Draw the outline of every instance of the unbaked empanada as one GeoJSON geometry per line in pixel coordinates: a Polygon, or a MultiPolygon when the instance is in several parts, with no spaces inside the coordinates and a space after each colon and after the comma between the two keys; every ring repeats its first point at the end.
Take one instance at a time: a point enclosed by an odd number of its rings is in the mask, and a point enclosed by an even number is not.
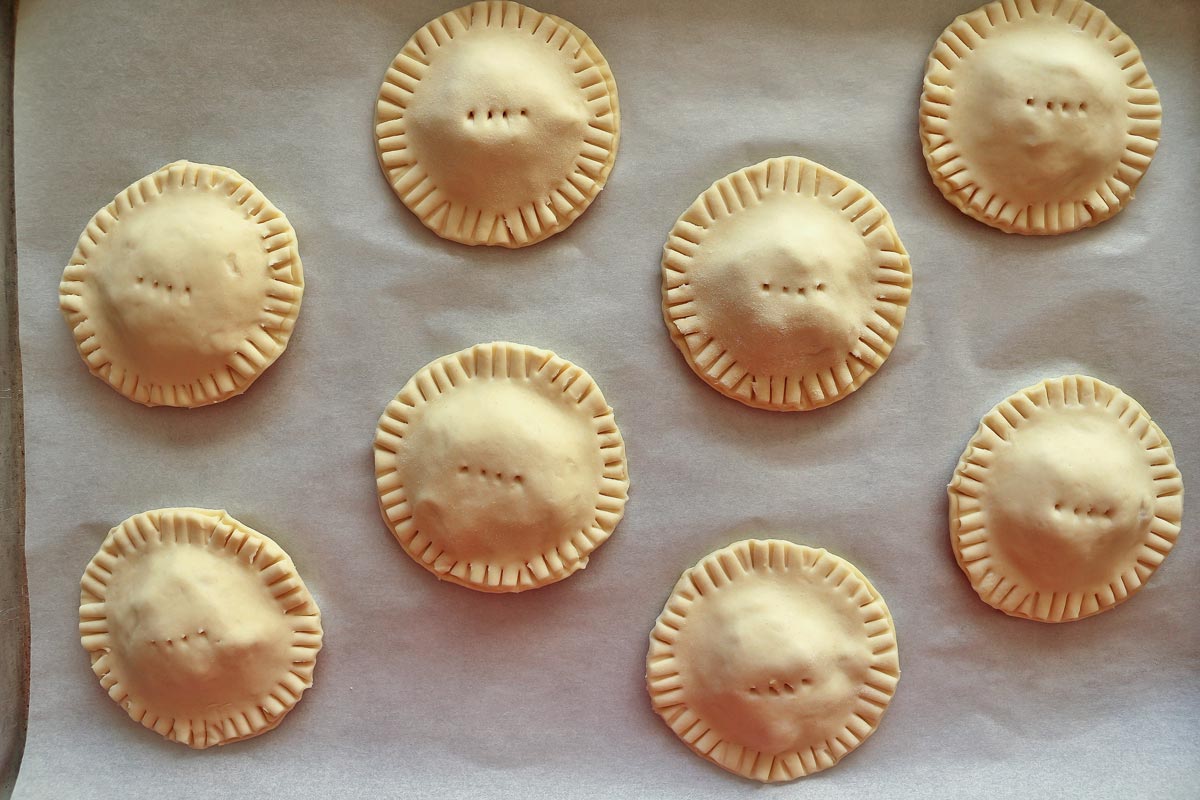
{"type": "Polygon", "coordinates": [[[304,285],[295,232],[285,216],[239,173],[224,167],[176,161],[130,185],[92,218],[81,236],[60,283],[60,304],[88,370],[127,397],[141,404],[192,407],[218,402],[241,393],[280,356],[286,347],[300,309],[304,285]]]}
{"type": "Polygon", "coordinates": [[[220,511],[191,508],[168,508],[136,514],[113,529],[87,567],[81,582],[79,634],[103,689],[136,721],[169,739],[199,749],[256,736],[276,727],[310,686],[322,636],[321,614],[290,558],[276,543],[220,511]]]}
{"type": "Polygon", "coordinates": [[[380,91],[374,123],[379,163],[396,194],[423,223],[441,237],[466,244],[517,247],[533,244],[568,227],[591,203],[606,183],[616,157],[620,128],[616,84],[607,61],[587,35],[567,21],[513,2],[488,0],[445,13],[418,30],[390,64],[380,91]]]}
{"type": "Polygon", "coordinates": [[[1133,42],[1101,10],[1083,0],[998,0],[957,18],[939,38],[928,60],[920,106],[920,132],[927,165],[936,185],[950,202],[973,218],[1004,231],[1025,234],[1058,234],[1101,223],[1121,210],[1132,197],[1157,148],[1162,117],[1159,95],[1133,42]]]}
{"type": "Polygon", "coordinates": [[[590,553],[607,539],[623,515],[629,482],[623,441],[610,407],[589,373],[551,352],[519,344],[498,342],[476,346],[438,359],[418,371],[388,405],[379,422],[374,445],[378,498],[385,522],[408,554],[439,578],[485,592],[518,592],[556,582],[586,566],[590,553]]]}
{"type": "Polygon", "coordinates": [[[711,387],[750,406],[779,411],[808,410],[831,404],[856,390],[879,369],[892,350],[904,321],[912,281],[909,258],[885,208],[863,186],[822,166],[796,156],[770,159],[722,178],[705,191],[677,221],[664,248],[662,264],[662,308],[669,334],[693,371],[711,387]]]}
{"type": "Polygon", "coordinates": [[[747,540],[719,549],[682,574],[652,632],[647,657],[647,683],[654,709],[684,742],[697,753],[731,772],[760,781],[787,781],[831,767],[874,732],[894,693],[900,673],[894,624],[882,597],[855,566],[825,551],[778,540],[747,540]]]}
{"type": "Polygon", "coordinates": [[[956,559],[981,599],[1010,615],[1046,622],[1072,621],[1108,610],[1139,590],[1167,556],[1180,532],[1183,486],[1170,443],[1142,407],[1120,390],[1094,378],[1076,375],[1047,380],[1015,393],[986,414],[958,464],[948,489],[950,502],[950,537],[956,559]]]}

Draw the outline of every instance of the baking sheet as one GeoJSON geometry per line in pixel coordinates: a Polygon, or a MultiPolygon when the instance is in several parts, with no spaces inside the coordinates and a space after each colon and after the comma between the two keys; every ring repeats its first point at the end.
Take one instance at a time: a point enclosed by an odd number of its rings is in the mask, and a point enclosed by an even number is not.
{"type": "Polygon", "coordinates": [[[24,553],[24,476],[21,373],[18,338],[15,200],[13,192],[12,85],[15,44],[15,4],[9,0],[0,0],[0,213],[0,799],[12,793],[22,755],[26,731],[29,683],[29,643],[30,639],[24,553]]]}
{"type": "Polygon", "coordinates": [[[1010,619],[976,600],[947,546],[944,485],[981,414],[1014,389],[1078,369],[1119,385],[1141,401],[1172,438],[1186,482],[1200,475],[1200,430],[1196,415],[1200,115],[1195,88],[1200,39],[1195,3],[1110,0],[1103,5],[1141,47],[1166,109],[1162,147],[1132,206],[1101,228],[1055,238],[1010,237],[965,218],[940,197],[925,174],[915,127],[923,60],[940,30],[976,0],[733,3],[552,0],[539,7],[572,20],[596,39],[617,74],[623,121],[622,146],[607,190],[569,231],[521,252],[466,248],[436,239],[395,199],[375,163],[370,117],[384,67],[410,34],[452,2],[86,2],[23,0],[19,13],[16,73],[16,179],[25,393],[33,684],[28,743],[16,797],[153,796],[197,791],[210,796],[330,797],[739,798],[761,790],[694,757],[650,710],[642,679],[647,634],[678,574],[711,550],[745,536],[775,535],[827,548],[857,563],[887,599],[899,631],[903,680],[878,733],[834,770],[768,792],[778,797],[1195,796],[1200,758],[1195,491],[1189,492],[1181,543],[1141,595],[1111,614],[1061,627],[1010,619]],[[585,571],[555,586],[516,596],[487,596],[435,581],[399,549],[376,512],[370,444],[381,407],[415,370],[436,356],[497,337],[548,347],[589,369],[605,392],[628,444],[633,489],[625,520],[585,571]],[[704,387],[670,344],[659,313],[659,255],[672,222],[713,179],[768,156],[799,153],[863,182],[886,204],[912,257],[915,287],[906,327],[888,364],[856,395],[821,412],[783,415],[748,409],[704,387]],[[244,397],[202,410],[142,409],[87,375],[56,307],[59,274],[89,216],[129,182],[178,157],[227,165],[249,176],[295,224],[308,282],[303,310],[289,350],[244,397]],[[76,634],[79,574],[109,528],[132,513],[172,504],[224,508],[288,549],[320,604],[328,631],[312,690],[274,733],[198,754],[138,727],[98,688],[76,634]]]}

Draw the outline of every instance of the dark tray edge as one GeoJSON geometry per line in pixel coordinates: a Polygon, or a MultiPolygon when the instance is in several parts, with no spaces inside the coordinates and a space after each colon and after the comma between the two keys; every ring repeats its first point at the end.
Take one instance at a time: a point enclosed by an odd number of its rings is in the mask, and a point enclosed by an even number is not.
{"type": "Polygon", "coordinates": [[[18,332],[17,267],[15,239],[13,148],[13,75],[16,14],[16,0],[0,0],[0,237],[0,663],[0,799],[12,796],[24,748],[28,718],[30,629],[24,550],[25,495],[22,374],[18,332]]]}

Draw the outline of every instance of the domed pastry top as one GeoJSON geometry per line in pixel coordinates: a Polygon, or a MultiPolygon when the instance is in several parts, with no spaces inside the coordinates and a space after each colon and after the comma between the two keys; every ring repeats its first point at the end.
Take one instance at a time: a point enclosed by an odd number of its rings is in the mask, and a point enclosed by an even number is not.
{"type": "Polygon", "coordinates": [[[677,221],[664,248],[662,264],[662,300],[664,319],[672,339],[695,373],[720,393],[755,407],[782,411],[807,410],[831,404],[859,388],[882,364],[893,348],[904,320],[911,284],[910,261],[888,214],[871,193],[855,182],[803,158],[782,156],[742,169],[712,184],[677,221]]]}
{"type": "Polygon", "coordinates": [[[215,403],[241,393],[284,352],[299,312],[304,285],[295,233],[285,216],[239,173],[225,167],[176,161],[130,185],[91,219],[81,237],[60,284],[60,305],[89,370],[130,399],[143,404],[191,407],[215,403]]]}
{"type": "Polygon", "coordinates": [[[1138,403],[1118,389],[1094,378],[1076,375],[1043,381],[1012,395],[986,414],[962,457],[949,486],[951,543],[958,562],[982,600],[1010,615],[1048,622],[1072,621],[1110,609],[1139,590],[1171,550],[1180,530],[1183,486],[1169,442],[1138,403]]]}
{"type": "Polygon", "coordinates": [[[744,540],[712,553],[682,575],[651,633],[647,662],[647,683],[654,709],[694,752],[737,774],[760,781],[788,781],[832,766],[874,732],[894,693],[900,674],[894,625],[882,597],[853,565],[825,551],[777,540],[744,540]]]}
{"type": "Polygon", "coordinates": [[[1156,150],[1163,116],[1158,94],[1134,43],[1099,9],[1082,0],[1004,0],[990,3],[957,19],[942,33],[928,60],[920,106],[920,132],[927,165],[936,185],[949,201],[971,217],[1004,231],[1025,234],[1058,234],[1093,225],[1112,217],[1131,199],[1156,150]]]}
{"type": "Polygon", "coordinates": [[[377,105],[374,131],[380,164],[397,195],[426,226],[444,238],[463,243],[520,247],[533,244],[569,226],[590,204],[603,187],[614,164],[619,138],[619,111],[615,81],[606,60],[587,35],[567,21],[510,1],[488,0],[448,12],[420,29],[398,54],[387,71],[377,105]]]}
{"type": "Polygon", "coordinates": [[[592,378],[582,369],[548,351],[517,344],[501,342],[480,345],[440,358],[420,370],[388,405],[379,422],[374,446],[378,497],[385,521],[408,554],[438,577],[483,592],[519,592],[558,581],[587,565],[589,554],[609,537],[623,514],[629,483],[624,446],[612,412],[592,378]]]}

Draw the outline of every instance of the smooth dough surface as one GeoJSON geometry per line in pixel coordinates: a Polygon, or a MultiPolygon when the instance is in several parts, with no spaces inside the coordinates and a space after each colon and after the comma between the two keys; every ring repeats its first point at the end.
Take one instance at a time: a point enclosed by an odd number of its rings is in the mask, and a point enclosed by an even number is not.
{"type": "Polygon", "coordinates": [[[462,243],[520,247],[533,244],[569,226],[595,199],[613,167],[619,140],[619,110],[616,85],[609,65],[593,42],[572,23],[513,2],[489,1],[470,4],[436,18],[418,31],[394,59],[381,86],[375,117],[376,145],[381,167],[397,195],[422,222],[441,237],[462,243]]]}
{"type": "Polygon", "coordinates": [[[229,168],[177,161],[132,184],[93,217],[82,234],[60,285],[60,305],[89,370],[127,397],[141,404],[192,407],[218,402],[241,393],[284,351],[300,309],[304,283],[295,234],[287,219],[247,180],[229,168]]]}
{"type": "Polygon", "coordinates": [[[81,582],[80,635],[102,687],[134,719],[168,739],[199,749],[260,735],[276,726],[311,685],[316,656],[323,642],[320,612],[288,556],[275,542],[219,511],[190,508],[171,508],[139,513],[112,530],[86,569],[81,582]]]}
{"type": "Polygon", "coordinates": [[[1002,0],[957,18],[941,35],[928,60],[920,109],[921,140],[930,174],[947,199],[970,217],[1005,231],[1026,234],[1058,234],[1097,224],[1116,214],[1131,199],[1156,150],[1163,117],[1158,94],[1134,43],[1099,9],[1082,0],[1002,0]]]}
{"type": "Polygon", "coordinates": [[[589,554],[609,537],[623,514],[629,483],[624,446],[612,412],[597,385],[584,370],[550,352],[523,345],[501,342],[479,345],[438,359],[420,370],[389,404],[379,421],[374,448],[379,503],[386,523],[409,555],[441,579],[486,592],[517,592],[553,583],[586,566],[589,554]]]}
{"type": "Polygon", "coordinates": [[[895,691],[900,673],[894,624],[882,597],[855,566],[826,551],[779,540],[745,540],[714,552],[682,575],[651,633],[647,662],[647,684],[653,707],[679,737],[698,754],[739,775],[764,782],[792,780],[832,766],[874,732],[895,691]]]}
{"type": "Polygon", "coordinates": [[[1094,378],[1076,375],[1047,380],[1012,395],[986,414],[961,459],[949,487],[951,540],[956,558],[982,600],[1010,615],[1046,622],[1072,621],[1110,609],[1140,589],[1171,550],[1181,527],[1183,485],[1169,442],[1141,406],[1118,389],[1094,378]]]}
{"type": "Polygon", "coordinates": [[[696,374],[719,392],[754,407],[783,411],[806,410],[825,406],[855,391],[879,368],[890,353],[902,327],[911,290],[910,260],[886,210],[870,192],[855,182],[820,165],[798,157],[780,157],[743,169],[712,184],[677,221],[665,245],[662,263],[662,312],[671,338],[696,374]]]}

